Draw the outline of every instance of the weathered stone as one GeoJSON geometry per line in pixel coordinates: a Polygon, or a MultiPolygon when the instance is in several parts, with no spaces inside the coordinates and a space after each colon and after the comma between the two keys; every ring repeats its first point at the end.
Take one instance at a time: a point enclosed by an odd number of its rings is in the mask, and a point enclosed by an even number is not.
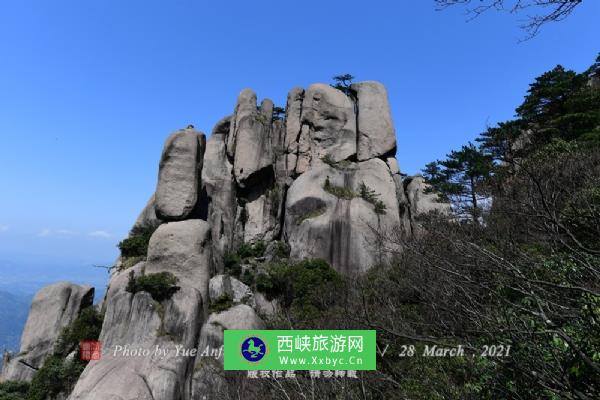
{"type": "Polygon", "coordinates": [[[387,93],[385,87],[381,83],[373,81],[366,81],[351,85],[351,90],[356,93],[358,114],[358,142],[357,157],[359,161],[381,156],[396,152],[396,138],[389,105],[387,93]]]}
{"type": "Polygon", "coordinates": [[[245,205],[245,211],[246,219],[244,225],[244,242],[248,243],[252,243],[259,240],[268,241],[274,240],[278,234],[280,229],[280,216],[283,199],[282,189],[277,186],[273,186],[257,197],[249,200],[245,205]]]}
{"type": "Polygon", "coordinates": [[[291,258],[323,258],[329,262],[340,272],[348,274],[363,272],[386,256],[381,250],[378,235],[392,234],[399,225],[399,212],[393,179],[386,164],[381,159],[373,159],[360,163],[348,163],[343,167],[333,167],[323,163],[316,163],[293,183],[287,194],[285,224],[286,235],[291,248],[291,258]],[[376,213],[374,204],[360,197],[360,186],[363,182],[371,190],[384,207],[385,215],[376,213]],[[328,180],[331,190],[324,189],[328,180]],[[338,196],[331,193],[338,190],[338,196]]]}
{"type": "MultiPolygon", "coordinates": [[[[223,312],[215,314],[211,314],[207,322],[203,325],[198,346],[199,352],[209,352],[214,349],[221,349],[223,345],[223,331],[226,329],[251,330],[264,329],[265,325],[252,308],[246,305],[237,305],[223,312]]],[[[217,398],[221,398],[221,391],[226,383],[223,374],[223,357],[221,355],[214,357],[197,357],[194,372],[192,386],[192,399],[217,398]]]]}
{"type": "Polygon", "coordinates": [[[234,303],[242,303],[254,306],[254,295],[249,287],[237,279],[228,275],[223,274],[219,274],[210,279],[209,286],[209,296],[212,302],[213,302],[224,296],[230,297],[234,303]]]}
{"type": "Polygon", "coordinates": [[[24,362],[39,369],[45,360],[53,351],[57,340],[63,329],[73,322],[79,315],[80,311],[84,308],[92,305],[94,294],[94,289],[87,286],[82,286],[66,282],[61,282],[44,287],[38,291],[33,299],[28,317],[21,339],[20,352],[5,363],[0,378],[0,382],[11,380],[20,381],[30,381],[36,371],[22,363],[24,362]]]}
{"type": "Polygon", "coordinates": [[[310,129],[309,125],[303,125],[301,129],[298,145],[298,153],[296,161],[295,170],[296,174],[301,174],[305,172],[308,168],[312,159],[311,148],[311,144],[310,129]]]}
{"type": "Polygon", "coordinates": [[[226,138],[231,118],[227,117],[217,123],[210,137],[207,141],[206,150],[204,156],[204,166],[202,172],[203,195],[207,196],[208,205],[207,218],[211,228],[213,248],[213,266],[215,271],[223,272],[223,255],[233,247],[233,238],[235,225],[236,205],[236,195],[235,184],[232,171],[233,167],[229,161],[226,152],[226,138]]]}
{"type": "Polygon", "coordinates": [[[386,160],[386,164],[387,164],[390,171],[393,175],[400,174],[400,170],[398,162],[396,158],[394,157],[388,157],[386,160]]]}
{"type": "Polygon", "coordinates": [[[161,158],[159,169],[159,175],[155,198],[156,216],[160,219],[169,221],[185,219],[192,211],[196,205],[200,184],[203,157],[205,146],[205,136],[191,128],[174,132],[166,141],[161,158]]]}
{"type": "Polygon", "coordinates": [[[191,287],[197,289],[202,295],[202,299],[208,299],[208,284],[210,277],[211,247],[210,238],[210,228],[207,222],[202,220],[188,220],[163,224],[155,231],[150,240],[148,248],[148,255],[145,267],[146,273],[170,272],[178,278],[178,285],[191,287]]]}
{"type": "Polygon", "coordinates": [[[130,268],[122,269],[117,268],[113,273],[110,278],[107,290],[103,300],[101,309],[105,310],[106,303],[106,299],[110,298],[115,295],[119,291],[125,290],[129,281],[130,273],[133,272],[134,276],[138,276],[142,274],[142,271],[146,271],[145,270],[146,261],[141,261],[136,264],[130,268]]]}
{"type": "Polygon", "coordinates": [[[284,121],[280,120],[274,120],[272,126],[272,139],[274,163],[274,174],[276,183],[280,185],[284,185],[286,181],[291,175],[287,168],[287,156],[285,148],[285,130],[284,121]]]}
{"type": "MultiPolygon", "coordinates": [[[[203,325],[201,330],[198,349],[202,349],[209,345],[212,348],[218,348],[223,345],[224,336],[223,331],[227,329],[234,330],[241,330],[264,329],[265,325],[262,320],[250,306],[244,304],[240,304],[220,313],[212,313],[205,324],[203,325]]],[[[221,366],[223,361],[221,357],[221,366]]]]}
{"type": "MultiPolygon", "coordinates": [[[[322,158],[326,156],[335,162],[347,159],[356,154],[356,117],[352,101],[341,91],[325,84],[312,84],[305,93],[302,105],[302,112],[301,123],[310,127],[311,153],[312,158],[322,158]]],[[[305,131],[301,131],[300,146],[302,146],[302,136],[305,131]]],[[[299,148],[299,155],[303,149],[299,148]]]]}
{"type": "Polygon", "coordinates": [[[156,216],[156,205],[155,194],[153,193],[147,203],[145,207],[139,215],[136,220],[131,230],[130,229],[130,234],[135,232],[138,230],[149,227],[153,227],[158,225],[163,222],[156,216]]]}
{"type": "Polygon", "coordinates": [[[254,294],[254,307],[259,316],[264,316],[269,317],[273,315],[279,311],[279,305],[276,299],[271,300],[271,301],[266,298],[262,293],[258,292],[254,294]]]}
{"type": "Polygon", "coordinates": [[[294,87],[288,94],[286,108],[286,125],[285,148],[288,153],[295,153],[298,149],[298,141],[301,129],[301,121],[302,105],[304,94],[304,89],[300,87],[294,87]]]}
{"type": "Polygon", "coordinates": [[[408,202],[410,204],[411,218],[423,214],[433,211],[448,214],[451,212],[449,203],[441,202],[437,193],[429,192],[430,185],[427,184],[422,176],[415,176],[413,177],[407,178],[404,184],[408,202]]]}
{"type": "Polygon", "coordinates": [[[267,121],[262,113],[257,113],[240,120],[237,126],[237,134],[236,145],[239,150],[235,152],[234,163],[234,175],[238,184],[241,187],[246,187],[250,185],[253,177],[255,182],[263,174],[273,174],[272,169],[273,159],[271,137],[271,124],[270,120],[267,121]],[[267,169],[271,171],[262,171],[267,169]]]}
{"type": "Polygon", "coordinates": [[[236,142],[238,126],[241,120],[250,116],[256,114],[256,108],[257,100],[255,92],[250,89],[245,89],[240,92],[237,100],[233,116],[231,122],[229,132],[227,139],[227,153],[230,158],[234,158],[236,147],[236,142]]]}
{"type": "Polygon", "coordinates": [[[189,398],[190,394],[189,386],[190,373],[195,357],[185,356],[181,349],[192,349],[196,344],[202,319],[202,298],[198,291],[189,287],[182,287],[171,299],[159,304],[147,292],[139,292],[134,295],[124,291],[120,291],[109,299],[100,341],[107,350],[99,360],[92,361],[88,364],[70,396],[70,400],[95,400],[140,399],[144,400],[189,398]]]}

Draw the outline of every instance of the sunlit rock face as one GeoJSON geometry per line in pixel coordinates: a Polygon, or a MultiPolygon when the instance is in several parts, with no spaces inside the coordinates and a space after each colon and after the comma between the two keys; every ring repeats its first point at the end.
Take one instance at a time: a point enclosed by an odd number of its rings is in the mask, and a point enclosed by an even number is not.
{"type": "MultiPolygon", "coordinates": [[[[176,131],[167,138],[160,159],[157,187],[130,230],[130,239],[141,233],[150,236],[144,256],[119,258],[110,274],[109,285],[100,307],[105,316],[100,336],[105,352],[101,359],[89,362],[69,398],[73,400],[180,400],[218,398],[227,388],[222,359],[205,359],[195,354],[181,357],[176,349],[218,349],[223,343],[223,329],[264,329],[264,318],[276,312],[280,306],[277,299],[271,299],[226,272],[226,261],[241,245],[263,245],[267,251],[244,268],[259,267],[274,259],[277,248],[285,248],[291,259],[320,258],[327,261],[339,272],[349,276],[365,272],[374,265],[387,261],[392,247],[382,239],[415,235],[414,217],[431,210],[448,212],[448,206],[437,202],[421,177],[404,177],[395,156],[397,143],[386,90],[380,82],[358,82],[343,90],[319,83],[289,91],[284,109],[275,106],[269,98],[259,101],[255,92],[244,88],[233,105],[231,114],[216,123],[208,140],[191,126],[176,131]],[[145,275],[171,273],[177,281],[170,298],[157,299],[150,292],[131,290],[131,284],[145,275]],[[148,356],[134,357],[124,348],[149,350],[148,356]]],[[[17,361],[21,360],[39,366],[50,353],[62,328],[70,324],[93,299],[93,289],[61,282],[41,290],[34,300],[19,355],[5,357],[2,379],[30,380],[34,372],[17,361]]]]}
{"type": "Polygon", "coordinates": [[[0,382],[9,381],[30,381],[35,373],[35,368],[40,368],[44,362],[53,352],[58,339],[63,329],[73,322],[79,315],[80,311],[84,308],[92,305],[94,294],[94,289],[87,286],[82,286],[66,282],[61,282],[41,288],[33,298],[29,314],[21,339],[20,352],[14,356],[7,355],[4,359],[0,382]]]}

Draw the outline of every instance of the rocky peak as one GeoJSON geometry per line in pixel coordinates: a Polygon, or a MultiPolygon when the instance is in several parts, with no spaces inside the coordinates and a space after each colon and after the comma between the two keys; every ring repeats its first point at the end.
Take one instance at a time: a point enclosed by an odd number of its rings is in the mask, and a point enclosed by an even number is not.
{"type": "MultiPolygon", "coordinates": [[[[132,227],[130,236],[151,235],[143,255],[116,262],[102,307],[104,318],[100,339],[107,349],[126,344],[133,348],[173,350],[167,355],[129,357],[110,352],[99,360],[90,362],[70,395],[69,399],[200,399],[215,388],[226,384],[219,375],[223,364],[207,364],[198,358],[175,356],[177,346],[188,348],[219,347],[223,341],[223,329],[255,329],[265,326],[261,316],[275,311],[278,306],[233,277],[223,274],[226,255],[243,246],[265,246],[269,252],[282,243],[292,259],[323,258],[340,273],[351,275],[363,272],[385,259],[378,238],[388,234],[412,235],[415,215],[433,209],[444,210],[444,206],[436,202],[421,178],[403,178],[396,157],[396,139],[385,86],[370,81],[353,84],[346,93],[325,84],[313,84],[306,89],[294,88],[288,94],[284,121],[274,116],[274,102],[265,98],[258,106],[256,93],[249,89],[242,90],[231,114],[217,122],[208,140],[192,126],[174,132],[167,138],[160,158],[157,188],[132,227]],[[146,290],[135,290],[138,284],[149,277],[171,279],[177,286],[168,286],[170,296],[160,298],[146,290]],[[221,304],[218,310],[208,305],[221,304]]],[[[61,329],[72,321],[84,304],[91,302],[89,289],[67,283],[44,288],[36,297],[23,337],[23,353],[17,356],[39,364],[46,357],[61,329]]],[[[5,361],[2,379],[27,380],[33,375],[15,363],[5,361]]]]}

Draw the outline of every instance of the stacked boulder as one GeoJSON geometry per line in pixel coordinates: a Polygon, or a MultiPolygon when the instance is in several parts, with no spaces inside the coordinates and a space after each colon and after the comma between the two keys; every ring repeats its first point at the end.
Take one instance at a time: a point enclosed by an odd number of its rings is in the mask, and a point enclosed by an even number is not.
{"type": "MultiPolygon", "coordinates": [[[[377,82],[354,83],[345,92],[325,84],[314,84],[306,89],[294,88],[288,94],[284,120],[278,118],[272,100],[264,99],[258,106],[256,93],[249,89],[242,90],[232,113],[216,124],[209,139],[192,127],[176,131],[167,138],[160,160],[157,188],[131,229],[131,236],[141,231],[152,232],[145,257],[134,265],[116,262],[102,306],[105,315],[100,338],[105,350],[102,358],[88,363],[69,399],[201,399],[225,385],[222,375],[222,360],[211,363],[196,355],[180,356],[177,349],[219,348],[223,343],[223,329],[258,329],[266,326],[260,316],[274,312],[278,305],[223,272],[225,255],[243,244],[286,242],[292,259],[321,258],[329,262],[338,272],[349,275],[361,273],[388,257],[382,247],[382,239],[394,235],[411,235],[414,229],[414,216],[433,209],[446,210],[429,192],[421,177],[403,178],[395,158],[396,138],[385,86],[377,82]],[[177,278],[177,290],[167,299],[156,299],[149,292],[131,290],[130,284],[144,275],[167,273],[177,278]],[[129,349],[149,349],[152,353],[143,357],[123,355],[124,346],[129,349]],[[232,303],[217,310],[208,306],[227,298],[232,303]]],[[[23,337],[22,350],[17,359],[39,366],[50,352],[59,330],[72,321],[83,306],[92,302],[88,288],[60,284],[43,290],[36,297],[23,337]],[[39,337],[42,326],[51,328],[54,336],[39,337]],[[68,306],[58,310],[58,303],[68,306]]],[[[5,363],[2,374],[4,380],[30,380],[33,373],[14,359],[5,363]]]]}

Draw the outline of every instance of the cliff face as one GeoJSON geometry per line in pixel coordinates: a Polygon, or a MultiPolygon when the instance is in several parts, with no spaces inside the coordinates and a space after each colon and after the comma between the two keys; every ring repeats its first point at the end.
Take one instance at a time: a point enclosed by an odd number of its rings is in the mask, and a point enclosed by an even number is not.
{"type": "Polygon", "coordinates": [[[388,231],[408,235],[412,232],[411,207],[416,214],[419,208],[446,208],[438,203],[429,202],[430,206],[417,206],[418,201],[425,198],[423,180],[402,179],[395,155],[396,138],[385,87],[376,81],[353,84],[347,94],[328,85],[315,83],[307,89],[293,88],[288,95],[285,120],[273,119],[273,102],[265,98],[258,107],[256,94],[250,89],[243,90],[238,98],[232,115],[224,118],[216,124],[211,135],[205,143],[202,134],[190,128],[173,133],[166,142],[161,161],[157,190],[136,222],[136,228],[163,222],[197,219],[207,221],[211,231],[212,250],[211,273],[222,272],[223,254],[241,244],[262,241],[282,240],[290,244],[293,257],[319,257],[327,260],[341,273],[363,272],[378,260],[374,231],[388,231]],[[364,196],[367,188],[373,197],[364,196]]]}
{"type": "MultiPolygon", "coordinates": [[[[403,179],[395,158],[396,139],[385,87],[378,82],[362,82],[351,86],[347,94],[328,85],[315,84],[306,89],[294,88],[288,94],[285,120],[273,118],[273,102],[265,98],[258,107],[256,94],[248,88],[240,93],[232,115],[217,122],[208,140],[191,126],[169,135],[161,155],[157,188],[132,228],[132,233],[159,225],[150,238],[147,257],[129,268],[119,260],[111,276],[107,293],[102,306],[105,316],[100,339],[107,350],[101,359],[88,363],[69,399],[201,399],[210,389],[223,384],[218,373],[222,361],[210,364],[194,357],[174,357],[176,346],[191,348],[217,347],[222,345],[223,329],[252,329],[264,326],[260,316],[275,307],[258,293],[254,294],[243,283],[224,275],[224,256],[244,243],[283,241],[289,245],[292,258],[323,258],[342,274],[362,273],[386,257],[377,246],[378,234],[411,235],[414,229],[414,215],[433,209],[447,210],[447,206],[432,201],[421,178],[403,179]],[[162,272],[172,273],[178,280],[179,289],[169,300],[157,301],[144,291],[132,293],[126,289],[130,280],[141,275],[162,272]],[[155,354],[148,357],[126,357],[111,350],[124,345],[134,348],[174,350],[167,355],[155,354]],[[210,313],[208,305],[224,294],[237,299],[239,304],[220,312],[210,313]]],[[[2,375],[18,379],[31,379],[29,375],[13,375],[10,359],[2,375]]],[[[31,326],[45,322],[32,309],[31,326]]],[[[44,346],[40,360],[50,352],[49,346],[44,346]]],[[[54,321],[47,326],[55,331],[60,323],[54,321]]]]}

